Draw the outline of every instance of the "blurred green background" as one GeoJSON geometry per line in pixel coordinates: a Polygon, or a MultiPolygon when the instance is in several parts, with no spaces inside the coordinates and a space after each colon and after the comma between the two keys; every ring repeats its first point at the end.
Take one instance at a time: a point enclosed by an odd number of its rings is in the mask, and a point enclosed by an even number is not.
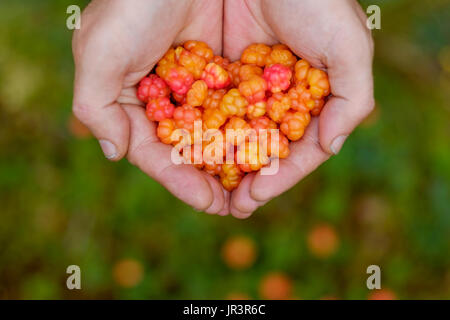
{"type": "Polygon", "coordinates": [[[377,4],[381,7],[382,29],[374,31],[376,54],[374,68],[377,110],[354,132],[339,155],[334,157],[290,191],[259,210],[248,220],[214,216],[196,212],[173,197],[164,189],[126,161],[111,163],[105,160],[96,141],[71,116],[73,65],[71,51],[71,31],[66,29],[66,7],[76,2],[83,8],[88,1],[57,0],[23,1],[2,0],[0,6],[0,299],[142,298],[146,299],[205,298],[270,298],[317,299],[321,298],[358,299],[375,298],[366,286],[366,267],[374,263],[382,268],[382,290],[378,295],[395,298],[450,298],[450,103],[450,1],[372,0],[362,1],[362,5],[377,4]],[[66,267],[73,264],[81,266],[81,290],[66,289],[66,267]]]}

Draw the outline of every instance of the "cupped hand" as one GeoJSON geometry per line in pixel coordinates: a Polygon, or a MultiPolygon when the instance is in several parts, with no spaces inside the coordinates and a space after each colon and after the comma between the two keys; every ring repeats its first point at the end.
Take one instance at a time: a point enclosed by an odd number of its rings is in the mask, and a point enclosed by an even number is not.
{"type": "Polygon", "coordinates": [[[151,71],[155,64],[173,43],[180,43],[192,39],[206,41],[217,54],[222,51],[222,1],[182,0],[94,0],[84,11],[81,18],[81,29],[75,32],[73,39],[73,51],[76,69],[75,74],[73,109],[74,113],[92,132],[99,141],[105,156],[109,159],[115,161],[127,156],[128,160],[159,182],[177,197],[196,209],[212,213],[224,214],[228,213],[229,194],[224,190],[217,180],[189,165],[174,165],[170,158],[171,147],[160,143],[155,133],[155,125],[147,120],[144,109],[136,97],[135,85],[151,71]]]}
{"type": "Polygon", "coordinates": [[[328,72],[332,96],[325,105],[319,117],[312,120],[302,139],[290,145],[291,153],[287,159],[282,159],[277,174],[273,175],[250,174],[245,177],[237,189],[232,192],[230,203],[230,212],[238,218],[247,218],[259,207],[292,187],[332,155],[338,153],[347,137],[360,122],[370,113],[374,106],[372,70],[373,44],[370,32],[366,27],[366,17],[356,0],[301,0],[224,0],[224,23],[223,46],[224,55],[233,60],[238,59],[245,47],[253,43],[264,43],[269,44],[282,43],[288,45],[294,53],[310,62],[315,67],[324,69],[328,72]]]}

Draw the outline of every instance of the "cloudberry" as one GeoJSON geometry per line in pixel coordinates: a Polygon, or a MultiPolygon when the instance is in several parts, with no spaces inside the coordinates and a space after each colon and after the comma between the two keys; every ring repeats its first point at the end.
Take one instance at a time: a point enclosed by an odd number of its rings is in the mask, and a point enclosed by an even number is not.
{"type": "Polygon", "coordinates": [[[205,68],[201,77],[205,81],[209,88],[215,89],[219,89],[226,88],[230,84],[231,80],[229,76],[227,71],[217,64],[213,63],[209,63],[205,68]]]}
{"type": "Polygon", "coordinates": [[[297,61],[295,65],[295,82],[298,84],[305,84],[306,86],[306,81],[310,67],[310,65],[306,60],[302,59],[298,61],[297,61]]]}
{"type": "Polygon", "coordinates": [[[289,141],[287,137],[281,132],[279,132],[278,137],[278,154],[276,154],[276,146],[272,144],[277,143],[276,141],[272,141],[272,135],[268,135],[267,150],[268,155],[271,157],[277,157],[281,159],[286,158],[287,158],[290,152],[289,145],[289,141]]]}
{"type": "Polygon", "coordinates": [[[266,67],[275,64],[281,64],[289,68],[293,68],[297,60],[296,58],[289,49],[277,49],[279,48],[272,50],[270,54],[267,56],[266,61],[266,67]]]}
{"type": "Polygon", "coordinates": [[[186,68],[193,76],[196,80],[200,79],[202,75],[204,69],[206,65],[206,62],[204,58],[197,55],[187,50],[183,49],[178,59],[178,64],[186,68]]]}
{"type": "Polygon", "coordinates": [[[192,106],[197,107],[197,106],[201,106],[205,100],[207,96],[208,90],[208,88],[206,84],[203,80],[198,80],[193,83],[191,87],[187,93],[187,103],[192,106]]]}
{"type": "Polygon", "coordinates": [[[186,94],[178,94],[174,92],[172,92],[172,94],[173,100],[174,100],[180,105],[182,105],[186,103],[187,99],[187,98],[186,94]]]}
{"type": "Polygon", "coordinates": [[[203,159],[204,163],[210,165],[211,170],[214,166],[214,164],[222,164],[226,151],[225,144],[222,136],[221,139],[215,140],[208,142],[204,142],[203,147],[203,159]]]}
{"type": "Polygon", "coordinates": [[[204,130],[209,129],[218,129],[225,123],[227,119],[227,115],[220,109],[216,108],[208,108],[210,109],[205,109],[203,115],[203,128],[204,130]]]}
{"type": "Polygon", "coordinates": [[[267,90],[268,86],[265,79],[261,77],[257,76],[253,76],[252,78],[246,81],[242,81],[239,85],[239,90],[242,95],[246,98],[249,103],[255,103],[259,101],[264,100],[265,96],[265,91],[267,90]]]}
{"type": "Polygon", "coordinates": [[[239,117],[235,116],[234,116],[229,119],[224,128],[227,137],[226,141],[231,142],[230,139],[232,139],[232,143],[235,145],[241,144],[245,139],[245,138],[250,136],[250,132],[247,130],[251,129],[250,125],[243,119],[239,117]]]}
{"type": "Polygon", "coordinates": [[[240,169],[244,172],[248,172],[260,170],[262,166],[268,164],[269,159],[266,153],[265,154],[257,141],[248,141],[250,142],[245,142],[239,145],[237,149],[236,156],[236,160],[238,164],[240,169]]]}
{"type": "Polygon", "coordinates": [[[272,120],[278,123],[280,123],[288,110],[290,109],[291,105],[291,103],[290,98],[286,95],[282,93],[275,93],[268,99],[267,106],[267,113],[272,120]]]}
{"type": "Polygon", "coordinates": [[[152,74],[147,77],[143,78],[140,82],[137,93],[138,98],[142,101],[147,103],[151,99],[155,99],[161,97],[165,97],[169,95],[169,89],[164,81],[158,76],[154,74],[152,74]]]}
{"type": "Polygon", "coordinates": [[[169,98],[165,97],[160,97],[162,98],[153,99],[149,101],[146,107],[146,114],[149,120],[154,121],[161,121],[168,118],[172,118],[174,111],[174,105],[171,103],[169,98]]]}
{"type": "Polygon", "coordinates": [[[307,80],[309,85],[309,89],[313,98],[318,99],[328,95],[330,91],[330,87],[327,74],[323,71],[319,69],[313,68],[311,68],[308,73],[307,80]]]}
{"type": "Polygon", "coordinates": [[[192,74],[185,68],[180,66],[176,66],[169,69],[164,79],[171,89],[173,91],[178,94],[182,95],[187,93],[191,86],[194,80],[192,74]]]}
{"type": "Polygon", "coordinates": [[[299,84],[294,87],[293,87],[288,91],[288,95],[291,100],[291,108],[297,111],[304,112],[308,112],[313,109],[316,105],[315,101],[313,100],[309,91],[304,85],[300,84],[299,84]]]}
{"type": "Polygon", "coordinates": [[[305,129],[308,125],[311,119],[310,113],[296,112],[288,111],[284,117],[280,126],[281,131],[292,141],[297,141],[303,136],[305,129]]]}
{"type": "Polygon", "coordinates": [[[208,89],[207,96],[202,106],[206,109],[211,108],[219,108],[220,106],[221,101],[227,90],[223,89],[216,90],[212,89],[208,89]]]}
{"type": "Polygon", "coordinates": [[[316,99],[318,100],[314,100],[314,106],[311,110],[311,115],[314,116],[319,116],[323,107],[325,102],[324,101],[323,99],[316,99]]]}
{"type": "Polygon", "coordinates": [[[220,174],[222,170],[222,165],[219,163],[215,163],[209,164],[205,163],[204,166],[204,171],[213,176],[220,175],[220,174]]]}
{"type": "Polygon", "coordinates": [[[175,111],[173,113],[173,118],[178,129],[179,128],[183,128],[189,131],[189,132],[193,132],[194,128],[194,122],[197,120],[201,120],[202,116],[202,115],[201,111],[197,108],[193,108],[193,107],[187,104],[184,105],[176,108],[175,107],[175,111]]]}
{"type": "Polygon", "coordinates": [[[237,188],[240,183],[242,179],[243,174],[237,165],[238,164],[232,163],[234,164],[230,164],[224,163],[226,164],[222,164],[222,169],[220,175],[220,179],[222,184],[226,190],[231,191],[236,188],[237,188]]]}
{"type": "Polygon", "coordinates": [[[240,69],[242,65],[243,64],[239,61],[235,61],[227,66],[226,68],[230,77],[232,84],[236,87],[239,85],[240,81],[240,69]]]}
{"type": "Polygon", "coordinates": [[[268,46],[264,44],[252,44],[246,48],[242,54],[241,58],[241,62],[247,64],[254,64],[261,67],[265,65],[267,56],[271,53],[271,48],[268,46]]]}
{"type": "Polygon", "coordinates": [[[250,126],[254,129],[255,129],[258,134],[260,133],[260,130],[266,130],[277,129],[277,124],[267,116],[262,116],[251,120],[250,122],[250,126]]]}
{"type": "Polygon", "coordinates": [[[267,103],[265,100],[263,100],[249,105],[247,109],[247,117],[250,119],[254,119],[264,115],[266,113],[267,103]]]}
{"type": "Polygon", "coordinates": [[[245,97],[241,95],[238,89],[234,88],[227,92],[224,96],[220,105],[220,109],[227,115],[236,115],[242,117],[245,115],[248,102],[245,97]]]}
{"type": "Polygon", "coordinates": [[[184,147],[181,149],[181,153],[185,164],[193,164],[196,168],[201,169],[205,166],[202,160],[202,146],[198,144],[193,144],[189,147],[184,147]]]}
{"type": "Polygon", "coordinates": [[[272,50],[290,50],[289,47],[283,44],[276,44],[272,46],[272,50]]]}
{"type": "Polygon", "coordinates": [[[221,57],[222,56],[214,56],[212,62],[220,66],[225,69],[227,68],[227,67],[230,63],[229,59],[221,57]]]}
{"type": "Polygon", "coordinates": [[[257,76],[262,76],[263,74],[263,69],[257,66],[253,65],[242,65],[239,69],[239,80],[242,81],[246,81],[251,79],[252,77],[257,76]]]}
{"type": "Polygon", "coordinates": [[[175,126],[175,122],[171,119],[164,119],[158,123],[157,131],[157,135],[158,137],[161,141],[162,142],[166,144],[172,144],[173,142],[172,138],[172,134],[176,128],[175,126]]]}
{"type": "Polygon", "coordinates": [[[164,80],[167,76],[168,71],[172,68],[176,66],[175,50],[171,47],[165,54],[161,60],[157,63],[156,74],[164,80]]]}
{"type": "Polygon", "coordinates": [[[201,41],[188,40],[190,41],[185,42],[184,44],[184,48],[197,55],[204,58],[207,62],[209,62],[213,59],[214,55],[212,49],[205,43],[201,41]]]}
{"type": "Polygon", "coordinates": [[[289,88],[292,75],[292,71],[287,67],[280,64],[275,64],[265,68],[263,77],[266,80],[268,89],[273,93],[281,92],[289,88]]]}

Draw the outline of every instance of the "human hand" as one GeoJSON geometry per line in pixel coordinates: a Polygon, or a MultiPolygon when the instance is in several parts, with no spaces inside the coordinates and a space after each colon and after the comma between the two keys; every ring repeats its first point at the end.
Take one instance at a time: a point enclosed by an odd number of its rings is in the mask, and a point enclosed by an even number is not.
{"type": "Polygon", "coordinates": [[[288,45],[294,53],[310,62],[315,67],[325,69],[328,73],[332,96],[325,105],[319,117],[312,120],[302,139],[290,145],[291,151],[289,158],[280,160],[279,172],[275,175],[248,174],[230,197],[230,212],[238,218],[247,218],[259,207],[292,187],[332,155],[338,153],[346,138],[361,121],[370,113],[374,106],[372,70],[373,44],[370,32],[366,27],[366,17],[356,0],[318,0],[225,0],[224,11],[224,55],[233,60],[237,59],[248,44],[257,43],[273,44],[280,43],[288,45]]]}
{"type": "Polygon", "coordinates": [[[93,0],[83,13],[81,20],[81,29],[75,32],[73,39],[73,51],[76,69],[74,91],[73,112],[92,132],[99,141],[105,156],[114,162],[126,156],[131,162],[160,183],[177,197],[196,209],[210,213],[227,214],[229,195],[214,178],[190,165],[174,165],[170,159],[171,147],[160,143],[155,133],[155,124],[148,121],[142,103],[137,100],[135,85],[150,72],[155,64],[173,43],[181,43],[191,39],[202,40],[208,43],[217,54],[222,51],[222,1],[182,0],[93,0]]]}

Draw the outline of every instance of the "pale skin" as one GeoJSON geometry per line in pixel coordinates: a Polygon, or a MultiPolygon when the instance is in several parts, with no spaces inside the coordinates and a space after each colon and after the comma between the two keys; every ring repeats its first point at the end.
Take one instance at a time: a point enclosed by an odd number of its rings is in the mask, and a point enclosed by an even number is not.
{"type": "Polygon", "coordinates": [[[231,214],[238,218],[247,218],[259,207],[291,188],[331,156],[339,152],[346,138],[374,108],[372,70],[373,45],[369,30],[365,26],[365,14],[355,0],[226,0],[222,1],[194,0],[94,0],[83,13],[81,30],[74,34],[73,46],[76,68],[74,96],[74,114],[88,126],[99,140],[106,157],[115,162],[124,157],[160,183],[181,200],[198,210],[221,215],[231,214]],[[333,97],[328,101],[319,118],[314,118],[301,140],[291,144],[291,153],[288,159],[281,160],[279,172],[273,176],[263,176],[255,173],[247,175],[236,190],[231,193],[226,192],[217,180],[189,165],[176,166],[170,162],[170,147],[159,142],[155,134],[155,125],[148,121],[141,103],[135,97],[135,86],[151,69],[173,43],[181,43],[190,39],[206,41],[216,53],[236,60],[247,45],[257,42],[269,44],[283,43],[289,46],[296,54],[328,72],[333,97]]]}

